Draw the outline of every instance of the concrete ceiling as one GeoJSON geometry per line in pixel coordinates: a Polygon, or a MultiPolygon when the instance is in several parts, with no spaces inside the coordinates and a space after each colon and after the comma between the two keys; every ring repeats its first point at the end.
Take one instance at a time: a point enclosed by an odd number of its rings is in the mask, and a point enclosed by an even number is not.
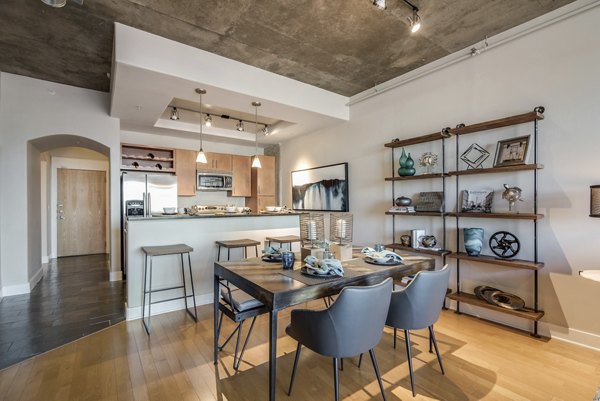
{"type": "Polygon", "coordinates": [[[109,91],[115,21],[148,32],[321,88],[345,96],[351,96],[450,54],[572,2],[568,0],[412,0],[420,9],[424,27],[416,34],[410,35],[407,22],[411,10],[400,0],[388,0],[388,10],[377,10],[370,0],[226,0],[85,0],[82,7],[71,0],[65,7],[57,9],[44,5],[40,0],[0,0],[0,70],[7,72],[90,89],[109,91]]]}

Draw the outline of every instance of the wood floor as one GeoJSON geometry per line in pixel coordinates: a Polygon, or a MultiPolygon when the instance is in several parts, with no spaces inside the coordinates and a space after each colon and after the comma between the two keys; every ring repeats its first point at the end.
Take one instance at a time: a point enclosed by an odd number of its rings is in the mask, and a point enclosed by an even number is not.
{"type": "MultiPolygon", "coordinates": [[[[212,305],[199,307],[200,322],[194,323],[182,310],[153,317],[153,331],[150,337],[146,335],[139,320],[121,323],[56,349],[0,371],[0,400],[161,400],[267,400],[268,367],[266,338],[268,330],[266,316],[259,318],[239,373],[233,372],[231,347],[220,353],[218,366],[212,364],[212,305]]],[[[446,375],[442,377],[434,355],[428,352],[428,342],[424,332],[415,332],[413,352],[417,395],[413,400],[592,400],[600,383],[600,353],[555,340],[537,340],[527,335],[445,310],[436,326],[438,342],[443,356],[446,375]]],[[[289,311],[280,314],[278,353],[277,400],[333,400],[331,361],[308,350],[303,351],[292,397],[286,395],[296,343],[283,332],[289,316],[289,311]]],[[[393,350],[391,330],[387,329],[376,351],[388,400],[412,400],[406,356],[403,346],[393,350]]],[[[356,358],[345,362],[344,371],[340,373],[341,399],[358,401],[382,399],[370,362],[367,357],[360,369],[356,368],[356,358]]],[[[233,328],[229,321],[223,330],[233,328]]]]}
{"type": "Polygon", "coordinates": [[[4,297],[0,303],[0,369],[4,368],[30,357],[55,348],[124,320],[124,282],[109,282],[107,269],[108,255],[98,254],[55,259],[51,262],[45,275],[30,294],[4,297]]]}

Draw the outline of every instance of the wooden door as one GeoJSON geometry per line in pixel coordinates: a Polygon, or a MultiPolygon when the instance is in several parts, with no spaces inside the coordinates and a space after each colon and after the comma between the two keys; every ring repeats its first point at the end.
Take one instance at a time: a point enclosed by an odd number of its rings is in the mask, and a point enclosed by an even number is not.
{"type": "Polygon", "coordinates": [[[275,171],[275,157],[271,156],[259,156],[261,163],[261,169],[255,169],[257,176],[257,196],[276,196],[276,184],[275,171]]]}
{"type": "Polygon", "coordinates": [[[178,188],[178,196],[196,196],[196,163],[197,151],[193,150],[189,150],[175,149],[175,165],[178,188]]]}
{"type": "Polygon", "coordinates": [[[91,254],[106,253],[106,173],[102,171],[69,169],[59,168],[57,175],[57,239],[58,257],[91,254]]]}
{"type": "Polygon", "coordinates": [[[251,196],[251,158],[248,156],[232,155],[232,175],[233,185],[231,193],[231,196],[247,197],[251,196]]]}

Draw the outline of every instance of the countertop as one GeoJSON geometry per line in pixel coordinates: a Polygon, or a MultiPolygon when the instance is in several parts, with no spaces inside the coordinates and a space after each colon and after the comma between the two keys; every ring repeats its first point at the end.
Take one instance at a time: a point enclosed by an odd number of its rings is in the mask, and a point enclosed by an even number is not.
{"type": "Polygon", "coordinates": [[[151,217],[128,217],[128,221],[153,220],[178,219],[194,219],[217,218],[247,217],[264,217],[287,216],[294,216],[299,215],[302,213],[294,212],[275,212],[253,213],[234,213],[219,212],[215,213],[209,213],[197,215],[179,214],[155,214],[151,217]]]}

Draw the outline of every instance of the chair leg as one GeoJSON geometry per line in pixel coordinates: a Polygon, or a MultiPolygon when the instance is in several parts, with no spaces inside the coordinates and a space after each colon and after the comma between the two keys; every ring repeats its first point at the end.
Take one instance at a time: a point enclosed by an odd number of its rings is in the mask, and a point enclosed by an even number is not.
{"type": "MultiPolygon", "coordinates": [[[[369,352],[374,368],[379,385],[383,399],[385,401],[387,401],[379,370],[374,351],[373,349],[370,349],[369,352]]],[[[362,358],[362,353],[361,356],[362,358]]]]}
{"type": "Polygon", "coordinates": [[[242,330],[243,325],[244,321],[243,320],[239,322],[238,330],[236,344],[234,354],[234,360],[233,362],[234,370],[236,365],[239,365],[237,357],[238,356],[238,352],[239,346],[242,330]]]}
{"type": "Polygon", "coordinates": [[[444,369],[442,363],[441,356],[439,352],[432,324],[430,327],[429,325],[430,341],[433,342],[433,346],[434,345],[441,372],[443,375],[445,374],[444,369]]]}
{"type": "Polygon", "coordinates": [[[292,391],[293,384],[297,368],[302,346],[300,342],[298,342],[294,361],[293,368],[291,376],[290,383],[288,391],[288,396],[290,396],[292,391]]]}
{"type": "Polygon", "coordinates": [[[359,357],[359,359],[357,367],[360,369],[362,361],[363,353],[361,353],[359,357]]]}
{"type": "Polygon", "coordinates": [[[238,324],[236,327],[225,341],[222,345],[218,346],[219,350],[222,350],[228,343],[231,339],[236,333],[240,329],[240,325],[238,324]]]}
{"type": "Polygon", "coordinates": [[[250,337],[256,320],[256,316],[254,316],[252,320],[251,325],[246,336],[244,343],[240,352],[240,354],[237,361],[237,365],[234,365],[234,369],[237,371],[239,368],[240,363],[243,357],[243,355],[250,337]]]}
{"type": "Polygon", "coordinates": [[[394,328],[394,341],[393,348],[396,349],[397,337],[397,328],[394,328]]]}
{"type": "Polygon", "coordinates": [[[338,360],[337,358],[333,358],[333,363],[334,379],[334,383],[335,401],[339,401],[339,383],[338,364],[338,360]]]}
{"type": "Polygon", "coordinates": [[[408,330],[404,330],[406,346],[408,363],[409,367],[410,379],[411,383],[411,387],[413,398],[416,394],[415,395],[414,383],[414,379],[412,363],[412,359],[410,345],[410,335],[408,330]]]}
{"type": "Polygon", "coordinates": [[[344,369],[344,358],[340,358],[340,371],[343,371],[344,369]]]}
{"type": "MultiPolygon", "coordinates": [[[[193,317],[196,322],[198,321],[197,316],[197,309],[195,295],[194,283],[192,274],[190,253],[188,252],[187,257],[188,255],[188,265],[190,278],[191,290],[191,294],[194,307],[194,313],[192,317],[193,317]]],[[[185,286],[185,282],[184,280],[184,284],[185,286]]],[[[190,315],[192,315],[191,312],[190,315]]]]}
{"type": "Polygon", "coordinates": [[[145,253],[144,259],[144,263],[143,282],[143,289],[142,294],[143,292],[142,307],[142,320],[143,326],[148,335],[150,333],[149,332],[145,322],[145,305],[147,289],[147,256],[145,253]]]}

